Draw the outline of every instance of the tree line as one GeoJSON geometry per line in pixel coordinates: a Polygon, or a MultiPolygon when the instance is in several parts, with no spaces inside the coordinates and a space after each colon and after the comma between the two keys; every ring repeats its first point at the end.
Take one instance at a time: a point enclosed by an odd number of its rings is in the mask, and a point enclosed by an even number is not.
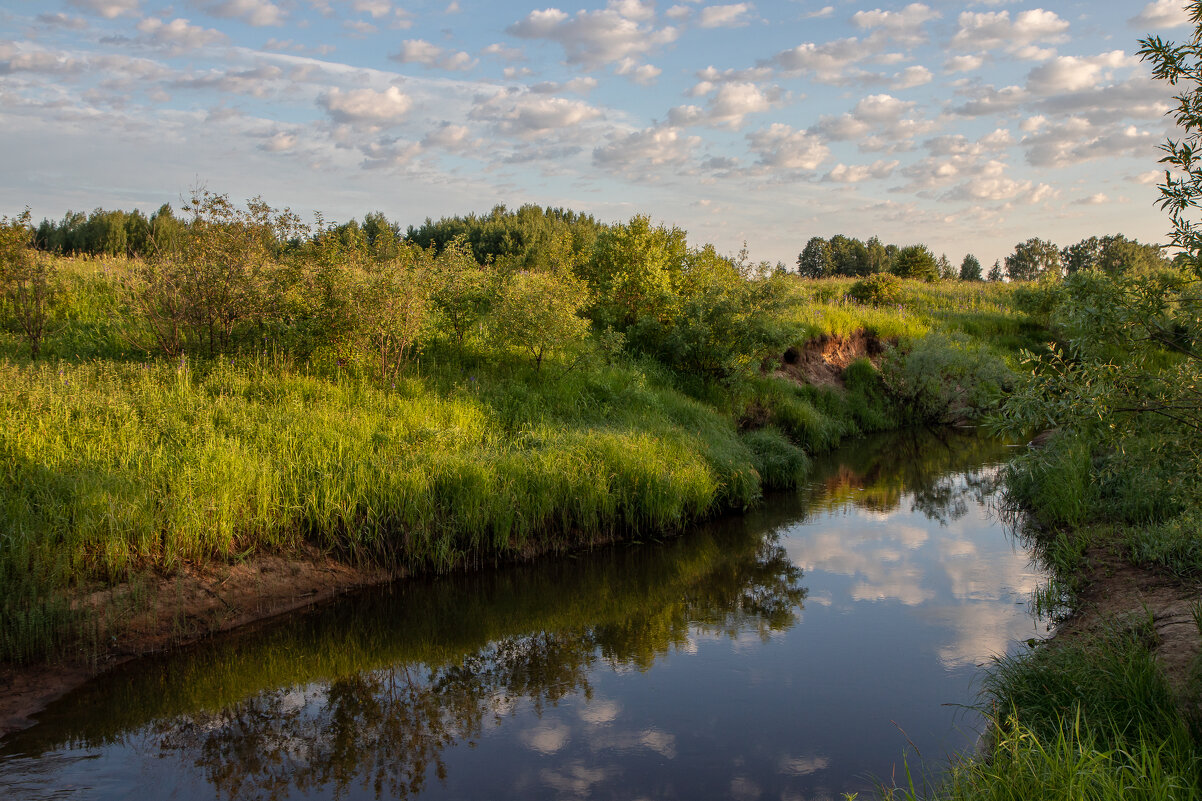
{"type": "Polygon", "coordinates": [[[1099,237],[1093,236],[1061,249],[1049,241],[1033,238],[1017,244],[1013,252],[984,273],[980,261],[971,252],[965,255],[957,269],[944,254],[937,258],[924,244],[904,246],[885,244],[875,235],[866,242],[842,235],[827,238],[812,236],[797,258],[798,273],[805,278],[844,277],[864,277],[883,273],[927,281],[947,280],[982,281],[1031,281],[1046,276],[1062,277],[1080,271],[1099,270],[1108,274],[1144,274],[1170,266],[1160,245],[1142,243],[1118,234],[1099,237]]]}
{"type": "Polygon", "coordinates": [[[447,218],[403,231],[378,212],[343,224],[306,226],[290,209],[274,209],[256,197],[240,208],[224,196],[200,189],[176,215],[168,206],[149,216],[99,211],[88,217],[68,214],[63,224],[30,225],[29,213],[3,220],[0,265],[9,327],[21,329],[35,359],[54,307],[56,261],[42,251],[138,255],[118,271],[117,312],[125,339],[137,350],[173,357],[192,354],[210,357],[267,348],[301,361],[317,358],[366,365],[383,380],[392,380],[422,350],[434,346],[454,357],[474,348],[498,347],[523,354],[540,370],[547,356],[595,333],[603,350],[657,359],[678,372],[722,380],[747,371],[773,351],[783,350],[787,335],[769,312],[784,302],[784,281],[767,267],[720,255],[712,246],[690,247],[683,229],[655,225],[645,215],[610,225],[568,210],[524,206],[512,212],[500,205],[486,215],[447,218]]]}

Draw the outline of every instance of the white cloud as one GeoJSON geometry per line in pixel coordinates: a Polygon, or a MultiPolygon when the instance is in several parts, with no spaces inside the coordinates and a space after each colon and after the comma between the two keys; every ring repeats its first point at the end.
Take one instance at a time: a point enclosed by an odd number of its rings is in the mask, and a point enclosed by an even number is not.
{"type": "Polygon", "coordinates": [[[1140,130],[1135,126],[1111,126],[1100,130],[1097,126],[1084,119],[1072,117],[1057,125],[1050,126],[1041,133],[1029,135],[1022,140],[1028,163],[1037,167],[1066,167],[1097,159],[1116,159],[1121,157],[1137,155],[1144,156],[1151,162],[1155,159],[1157,141],[1149,132],[1140,130]]]}
{"type": "Polygon", "coordinates": [[[965,55],[961,56],[955,56],[947,59],[944,64],[944,70],[949,73],[974,71],[980,68],[983,64],[984,60],[981,56],[973,55],[965,55]]]}
{"type": "Polygon", "coordinates": [[[391,3],[387,0],[352,0],[351,7],[354,11],[361,13],[366,13],[374,19],[380,19],[388,16],[393,11],[391,3]]]}
{"type": "Polygon", "coordinates": [[[524,60],[525,56],[523,51],[519,48],[515,48],[499,43],[494,43],[489,45],[480,51],[483,55],[493,56],[504,61],[512,62],[516,62],[524,60]]]}
{"type": "Polygon", "coordinates": [[[758,165],[773,170],[802,171],[813,171],[828,157],[829,150],[820,138],[804,130],[795,130],[786,124],[776,123],[767,128],[747,135],[750,150],[759,156],[758,165]]]}
{"type": "Polygon", "coordinates": [[[660,68],[647,64],[640,64],[632,58],[628,58],[620,60],[615,68],[615,74],[628,77],[636,83],[649,86],[663,72],[660,68]]]}
{"type": "Polygon", "coordinates": [[[890,87],[896,90],[901,90],[918,87],[930,83],[933,79],[933,75],[926,67],[918,65],[908,67],[901,72],[894,75],[890,83],[890,87]]]}
{"type": "Polygon", "coordinates": [[[878,94],[865,97],[858,102],[852,112],[852,116],[859,120],[875,123],[890,122],[898,120],[905,114],[913,109],[916,103],[912,101],[903,101],[887,94],[878,94]]]}
{"type": "Polygon", "coordinates": [[[527,93],[519,94],[504,93],[478,102],[469,114],[471,118],[492,123],[498,132],[526,139],[544,136],[548,134],[570,130],[603,116],[600,110],[582,101],[527,93]]]}
{"type": "Polygon", "coordinates": [[[287,17],[286,11],[268,0],[197,0],[197,6],[210,15],[223,18],[235,18],[255,27],[283,25],[287,17]]]}
{"type": "Polygon", "coordinates": [[[640,10],[645,8],[642,4],[611,1],[607,8],[595,11],[580,11],[574,16],[555,8],[533,11],[524,19],[507,27],[506,32],[519,38],[546,39],[557,42],[563,47],[568,63],[588,69],[593,69],[629,58],[636,58],[676,39],[677,31],[673,27],[657,28],[643,24],[648,17],[640,10]],[[627,16],[637,10],[636,16],[627,16]]]}
{"type": "Polygon", "coordinates": [[[836,85],[844,85],[852,82],[863,73],[852,68],[855,63],[872,55],[861,41],[853,37],[818,44],[804,43],[791,49],[779,52],[768,62],[787,72],[808,73],[818,82],[836,85]]]}
{"type": "Polygon", "coordinates": [[[455,124],[448,122],[443,122],[440,126],[431,131],[422,139],[421,144],[423,148],[441,149],[450,152],[465,152],[474,147],[475,143],[470,136],[470,130],[465,126],[455,124]]]}
{"type": "Polygon", "coordinates": [[[260,149],[268,152],[282,152],[291,150],[297,145],[297,137],[293,134],[282,132],[276,132],[267,138],[265,142],[258,146],[260,149]]]}
{"type": "Polygon", "coordinates": [[[868,165],[847,165],[840,163],[825,175],[823,180],[840,183],[856,183],[871,179],[881,179],[889,177],[901,162],[896,160],[890,161],[878,160],[868,165]]]}
{"type": "Polygon", "coordinates": [[[373,126],[385,126],[395,124],[401,121],[412,107],[413,100],[394,86],[380,92],[368,88],[349,90],[333,88],[318,97],[318,102],[336,122],[352,124],[364,123],[373,126]]]}
{"type": "Polygon", "coordinates": [[[1123,50],[1115,50],[1110,52],[1090,57],[1061,56],[1035,68],[1028,75],[1027,88],[1037,94],[1045,95],[1079,91],[1093,88],[1102,80],[1110,81],[1115,68],[1138,66],[1139,58],[1127,55],[1123,50]]]}
{"type": "Polygon", "coordinates": [[[705,7],[701,10],[698,22],[699,26],[703,28],[732,27],[744,26],[748,22],[746,18],[753,7],[748,3],[736,3],[738,4],[722,5],[705,7]]]}
{"type": "Polygon", "coordinates": [[[1072,201],[1076,205],[1103,205],[1109,203],[1111,199],[1104,193],[1100,192],[1072,201]]]}
{"type": "Polygon", "coordinates": [[[1128,20],[1128,24],[1138,29],[1161,28],[1159,29],[1185,26],[1190,24],[1190,18],[1184,7],[1183,0],[1155,0],[1146,5],[1140,13],[1128,20]]]}
{"type": "Polygon", "coordinates": [[[868,11],[857,11],[851,18],[852,24],[863,29],[878,30],[889,38],[906,45],[916,45],[928,40],[922,27],[928,22],[940,17],[939,13],[922,3],[912,3],[899,10],[891,11],[879,9],[868,11]]]}
{"type": "Polygon", "coordinates": [[[193,25],[186,19],[178,18],[168,22],[155,17],[148,17],[139,22],[136,27],[147,41],[156,45],[183,50],[187,50],[224,42],[229,39],[224,34],[216,30],[193,25]]]}
{"type": "Polygon", "coordinates": [[[958,29],[950,43],[953,48],[970,52],[978,55],[982,52],[1000,49],[1023,58],[1037,58],[1047,55],[1048,51],[1033,47],[1035,42],[1052,43],[1062,41],[1070,24],[1055,13],[1040,9],[1019,12],[1012,21],[1009,11],[991,12],[962,12],[958,19],[958,29]]]}
{"type": "Polygon", "coordinates": [[[420,64],[429,68],[438,68],[450,71],[468,71],[476,65],[477,61],[465,52],[451,52],[424,40],[415,39],[403,41],[398,52],[391,54],[388,58],[401,63],[413,63],[420,64]]]}
{"type": "Polygon", "coordinates": [[[767,111],[782,100],[782,92],[774,87],[765,91],[755,84],[748,82],[732,82],[719,85],[704,110],[694,105],[675,107],[669,111],[669,120],[673,125],[680,126],[701,124],[734,128],[741,127],[747,115],[767,111]]]}
{"type": "Polygon", "coordinates": [[[805,17],[812,19],[824,19],[833,17],[835,12],[834,6],[826,6],[814,11],[806,14],[805,17]]]}
{"type": "Polygon", "coordinates": [[[664,16],[675,21],[682,21],[687,19],[693,14],[693,9],[686,5],[679,4],[670,7],[666,10],[664,16]]]}
{"type": "Polygon", "coordinates": [[[953,109],[958,114],[966,116],[981,116],[1005,113],[1015,109],[1029,97],[1025,89],[1017,86],[1009,86],[999,90],[992,86],[986,86],[974,89],[974,97],[965,103],[953,109]]]}
{"type": "Polygon", "coordinates": [[[68,0],[69,5],[80,9],[91,12],[108,19],[112,19],[122,15],[132,15],[138,12],[141,0],[68,0]]]}
{"type": "Polygon", "coordinates": [[[593,153],[593,162],[599,166],[623,172],[636,171],[648,167],[685,164],[692,158],[692,154],[701,143],[700,137],[683,135],[676,127],[652,127],[615,138],[606,146],[596,148],[593,153]]]}

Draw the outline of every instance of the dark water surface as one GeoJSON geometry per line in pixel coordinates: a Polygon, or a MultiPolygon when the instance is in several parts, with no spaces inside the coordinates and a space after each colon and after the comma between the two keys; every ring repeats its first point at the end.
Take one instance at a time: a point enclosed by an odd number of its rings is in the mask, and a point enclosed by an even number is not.
{"type": "Polygon", "coordinates": [[[940,431],[862,440],[823,461],[806,490],[772,498],[751,515],[710,524],[675,540],[599,550],[570,559],[399,584],[339,601],[266,627],[127,666],[82,688],[47,709],[37,726],[0,742],[0,799],[374,798],[833,799],[903,775],[904,764],[940,766],[948,754],[973,746],[980,721],[969,709],[982,663],[1038,632],[1027,604],[1041,576],[988,508],[1005,446],[989,440],[940,431]]]}

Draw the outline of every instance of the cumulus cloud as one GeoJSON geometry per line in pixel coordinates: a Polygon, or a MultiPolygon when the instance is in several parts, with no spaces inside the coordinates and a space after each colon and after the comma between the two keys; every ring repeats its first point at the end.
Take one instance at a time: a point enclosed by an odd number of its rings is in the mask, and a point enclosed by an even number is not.
{"type": "Polygon", "coordinates": [[[386,17],[393,11],[392,6],[389,0],[352,0],[351,7],[354,11],[367,14],[374,19],[381,19],[386,17]]]}
{"type": "Polygon", "coordinates": [[[216,30],[193,25],[186,19],[178,18],[168,22],[155,17],[148,17],[139,22],[136,27],[143,36],[143,40],[154,45],[180,50],[188,50],[227,41],[228,37],[216,30]]]}
{"type": "Polygon", "coordinates": [[[583,101],[528,93],[504,93],[478,102],[469,114],[470,118],[491,123],[498,133],[529,139],[570,130],[603,116],[600,110],[583,101]]]}
{"type": "Polygon", "coordinates": [[[933,79],[933,75],[927,68],[920,65],[914,65],[906,68],[893,76],[890,82],[890,87],[896,90],[901,90],[918,87],[930,83],[933,79]]]}
{"type": "Polygon", "coordinates": [[[394,86],[380,92],[368,88],[351,90],[332,88],[318,97],[318,103],[334,121],[349,124],[366,124],[372,126],[386,126],[396,124],[402,120],[413,105],[412,99],[394,86]]]}
{"type": "Polygon", "coordinates": [[[196,5],[210,15],[222,18],[235,18],[255,27],[283,25],[287,17],[286,11],[268,0],[197,0],[196,5]]]}
{"type": "Polygon", "coordinates": [[[762,167],[772,170],[795,171],[813,171],[829,156],[829,149],[819,137],[803,130],[795,130],[784,123],[775,123],[768,128],[748,134],[749,149],[759,157],[758,164],[762,167]]]}
{"type": "Polygon", "coordinates": [[[669,126],[658,126],[615,137],[606,145],[593,150],[593,162],[601,167],[622,172],[636,171],[649,167],[659,167],[669,165],[681,165],[690,161],[694,152],[701,143],[700,137],[683,135],[679,129],[669,126]]]}
{"type": "Polygon", "coordinates": [[[526,18],[509,26],[506,30],[510,35],[528,39],[545,39],[557,42],[564,50],[567,62],[590,70],[631,58],[640,57],[677,38],[677,30],[671,27],[658,28],[644,23],[651,18],[645,10],[650,6],[619,0],[611,0],[607,8],[594,11],[579,10],[574,16],[555,8],[532,11],[526,18]]]}
{"type": "Polygon", "coordinates": [[[649,64],[640,64],[632,58],[628,58],[620,60],[615,68],[615,74],[628,77],[636,83],[649,86],[662,73],[661,69],[649,64]]]}
{"type": "Polygon", "coordinates": [[[1141,29],[1157,28],[1161,29],[1185,26],[1190,24],[1190,19],[1184,8],[1182,0],[1155,0],[1146,5],[1140,13],[1128,20],[1128,24],[1135,28],[1141,29]]]}
{"type": "Polygon", "coordinates": [[[737,4],[710,6],[702,9],[699,16],[698,25],[703,28],[734,27],[744,26],[748,23],[747,16],[753,8],[750,3],[738,3],[737,4]]]}
{"type": "Polygon", "coordinates": [[[1060,56],[1035,68],[1028,75],[1027,88],[1034,93],[1044,95],[1079,91],[1093,88],[1102,81],[1110,81],[1116,68],[1138,66],[1138,57],[1130,56],[1120,49],[1106,53],[1089,57],[1060,56]]]}
{"type": "Polygon", "coordinates": [[[284,132],[276,132],[269,136],[263,143],[259,145],[259,149],[269,152],[281,152],[291,150],[297,145],[297,139],[296,135],[284,132]]]}
{"type": "Polygon", "coordinates": [[[141,0],[68,0],[69,5],[98,15],[107,19],[111,19],[124,15],[130,15],[138,13],[141,0]]]}
{"type": "Polygon", "coordinates": [[[465,126],[454,124],[450,122],[444,122],[424,136],[421,142],[422,148],[433,149],[439,149],[449,152],[455,153],[468,151],[474,147],[476,143],[470,136],[470,130],[465,126]]]}
{"type": "Polygon", "coordinates": [[[804,43],[788,50],[778,52],[767,62],[788,73],[806,73],[818,82],[836,85],[845,85],[854,81],[864,71],[854,69],[853,65],[871,55],[861,40],[852,37],[821,43],[804,43]]]}
{"type": "Polygon", "coordinates": [[[890,161],[878,160],[871,164],[865,165],[847,165],[840,163],[824,176],[823,180],[838,183],[857,183],[871,179],[881,179],[889,177],[901,162],[894,160],[890,161]]]}
{"type": "Polygon", "coordinates": [[[748,82],[732,82],[719,85],[703,109],[695,105],[679,106],[669,110],[669,121],[675,126],[706,125],[735,128],[741,127],[747,115],[767,111],[779,102],[784,94],[775,86],[766,91],[755,84],[748,82]]]}
{"type": "Polygon", "coordinates": [[[1037,167],[1065,167],[1096,159],[1115,159],[1126,156],[1141,155],[1153,160],[1157,142],[1149,132],[1140,130],[1134,126],[1110,126],[1099,131],[1097,126],[1084,119],[1069,118],[1061,123],[1047,127],[1043,132],[1025,137],[1022,141],[1028,163],[1037,167]]]}
{"type": "Polygon", "coordinates": [[[455,52],[448,51],[425,40],[416,39],[403,41],[398,52],[391,54],[389,59],[402,63],[415,63],[430,68],[437,68],[450,71],[470,71],[478,62],[464,51],[455,52]]]}
{"type": "Polygon", "coordinates": [[[992,86],[974,88],[971,99],[953,109],[955,113],[966,116],[982,116],[1005,113],[1014,110],[1024,102],[1028,97],[1027,91],[1021,87],[1015,86],[1005,87],[999,90],[992,86]]]}
{"type": "Polygon", "coordinates": [[[911,46],[925,42],[927,38],[923,27],[927,22],[939,18],[940,14],[924,4],[915,2],[895,11],[878,9],[867,11],[857,11],[851,18],[852,24],[862,29],[879,31],[887,37],[902,44],[911,46]]]}
{"type": "Polygon", "coordinates": [[[981,56],[973,55],[965,55],[948,58],[944,64],[944,70],[949,73],[974,71],[980,68],[983,64],[984,60],[981,56]]]}
{"type": "Polygon", "coordinates": [[[1037,58],[1050,53],[1037,47],[1036,43],[1054,43],[1062,41],[1070,24],[1055,13],[1040,9],[1019,12],[1012,20],[1009,11],[979,13],[966,11],[959,14],[957,30],[951,41],[952,48],[976,53],[1000,49],[1022,58],[1037,58]]]}

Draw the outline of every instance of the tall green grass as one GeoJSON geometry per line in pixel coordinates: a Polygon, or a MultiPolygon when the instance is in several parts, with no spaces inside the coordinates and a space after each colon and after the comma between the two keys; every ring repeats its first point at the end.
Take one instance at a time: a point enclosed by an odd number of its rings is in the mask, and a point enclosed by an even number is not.
{"type": "Polygon", "coordinates": [[[1157,665],[1153,651],[1156,633],[1148,619],[1093,635],[1044,645],[1026,656],[1000,659],[986,676],[983,702],[992,723],[991,744],[985,755],[956,761],[942,784],[919,789],[912,784],[884,791],[886,798],[967,800],[974,799],[1190,799],[1202,797],[1202,747],[1157,665]]]}

